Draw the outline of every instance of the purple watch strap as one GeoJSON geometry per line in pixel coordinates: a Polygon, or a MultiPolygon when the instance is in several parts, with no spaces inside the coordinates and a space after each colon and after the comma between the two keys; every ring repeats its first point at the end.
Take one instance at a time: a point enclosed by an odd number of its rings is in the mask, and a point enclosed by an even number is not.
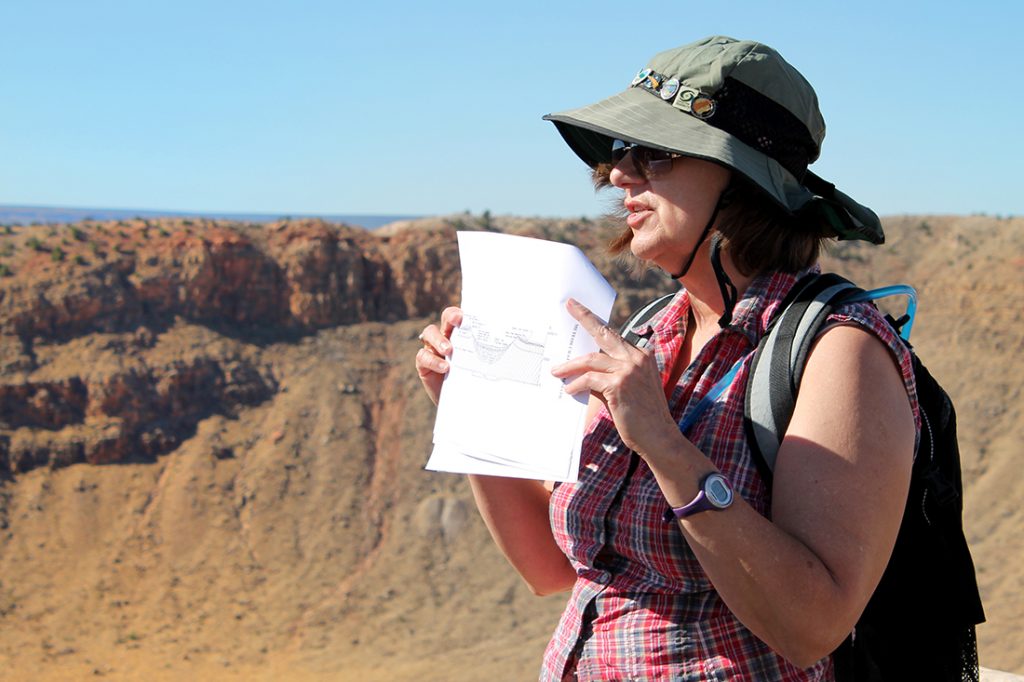
{"type": "Polygon", "coordinates": [[[731,486],[726,478],[719,473],[713,472],[704,477],[700,484],[700,490],[692,501],[685,505],[667,510],[664,515],[666,521],[678,520],[706,510],[722,510],[731,506],[734,496],[731,486]],[[722,499],[713,499],[708,493],[709,488],[714,493],[716,487],[722,499]]]}

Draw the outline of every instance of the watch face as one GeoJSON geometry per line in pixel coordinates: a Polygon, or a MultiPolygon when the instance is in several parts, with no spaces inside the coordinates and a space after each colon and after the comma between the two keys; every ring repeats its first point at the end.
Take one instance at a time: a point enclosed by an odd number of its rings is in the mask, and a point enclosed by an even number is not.
{"type": "Polygon", "coordinates": [[[688,504],[678,507],[671,508],[665,512],[664,517],[666,522],[683,519],[697,513],[708,510],[722,510],[728,508],[733,502],[734,494],[730,484],[722,474],[712,473],[702,480],[701,489],[696,498],[688,504]]]}
{"type": "Polygon", "coordinates": [[[711,503],[717,507],[722,508],[729,506],[733,498],[733,492],[726,479],[722,475],[715,474],[708,477],[704,487],[705,493],[711,503]]]}

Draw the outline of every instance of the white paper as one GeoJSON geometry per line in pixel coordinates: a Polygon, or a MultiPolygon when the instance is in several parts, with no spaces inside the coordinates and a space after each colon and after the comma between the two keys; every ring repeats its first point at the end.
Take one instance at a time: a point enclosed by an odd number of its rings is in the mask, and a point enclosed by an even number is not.
{"type": "Polygon", "coordinates": [[[599,350],[594,341],[566,310],[566,302],[571,296],[607,321],[616,293],[577,246],[488,232],[458,232],[462,277],[463,324],[452,333],[453,353],[441,393],[434,431],[434,449],[426,467],[431,470],[563,481],[577,480],[587,395],[570,396],[564,392],[562,380],[551,376],[551,368],[572,358],[599,350]]]}

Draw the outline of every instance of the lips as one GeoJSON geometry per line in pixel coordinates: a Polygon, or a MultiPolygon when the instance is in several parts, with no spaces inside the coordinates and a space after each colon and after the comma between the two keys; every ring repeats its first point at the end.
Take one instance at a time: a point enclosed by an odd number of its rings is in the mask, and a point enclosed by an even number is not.
{"type": "Polygon", "coordinates": [[[624,206],[630,213],[637,212],[644,210],[649,210],[650,207],[640,200],[631,198],[627,198],[624,202],[624,206]]]}
{"type": "Polygon", "coordinates": [[[627,200],[624,205],[628,212],[626,220],[628,226],[632,229],[637,229],[652,211],[647,205],[641,202],[633,200],[627,200]]]}
{"type": "Polygon", "coordinates": [[[626,221],[628,227],[634,230],[639,229],[641,225],[651,212],[646,210],[635,213],[631,213],[627,216],[626,221]]]}

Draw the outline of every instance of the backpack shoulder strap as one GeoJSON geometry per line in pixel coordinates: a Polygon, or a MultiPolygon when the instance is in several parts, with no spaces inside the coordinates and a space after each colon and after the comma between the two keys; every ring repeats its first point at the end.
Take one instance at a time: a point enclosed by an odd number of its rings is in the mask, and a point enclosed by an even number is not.
{"type": "Polygon", "coordinates": [[[770,484],[780,443],[789,423],[795,404],[798,387],[810,348],[824,320],[838,302],[862,290],[836,274],[812,274],[799,280],[784,301],[754,353],[747,385],[744,409],[745,428],[755,462],[763,478],[770,484]]]}
{"type": "Polygon", "coordinates": [[[665,308],[676,295],[676,291],[652,300],[634,312],[623,324],[620,328],[620,333],[626,341],[640,348],[646,347],[648,339],[635,332],[634,328],[647,323],[659,312],[665,308]]]}

